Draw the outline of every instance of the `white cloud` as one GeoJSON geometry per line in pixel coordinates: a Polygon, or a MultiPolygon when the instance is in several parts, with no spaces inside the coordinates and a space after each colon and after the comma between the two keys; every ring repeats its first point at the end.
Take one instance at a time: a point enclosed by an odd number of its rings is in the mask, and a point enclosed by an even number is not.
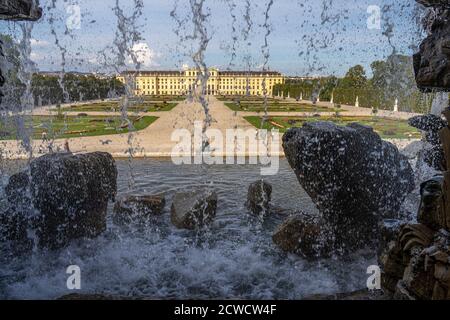
{"type": "MultiPolygon", "coordinates": [[[[147,67],[158,66],[159,64],[155,61],[158,56],[159,56],[154,50],[149,47],[147,43],[141,42],[142,43],[138,43],[133,46],[132,50],[137,60],[141,65],[141,67],[147,67]]],[[[130,56],[128,62],[128,63],[133,65],[133,60],[130,56]]]]}
{"type": "Polygon", "coordinates": [[[30,59],[33,61],[39,61],[43,59],[43,56],[40,54],[36,52],[32,51],[30,55],[30,59]]]}
{"type": "Polygon", "coordinates": [[[44,40],[32,39],[29,41],[31,42],[31,46],[34,47],[44,47],[49,45],[49,42],[44,40]]]}

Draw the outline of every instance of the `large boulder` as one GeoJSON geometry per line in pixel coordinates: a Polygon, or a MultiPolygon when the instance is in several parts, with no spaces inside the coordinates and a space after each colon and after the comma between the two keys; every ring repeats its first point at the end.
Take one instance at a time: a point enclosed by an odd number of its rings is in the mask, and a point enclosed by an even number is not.
{"type": "Polygon", "coordinates": [[[382,270],[382,274],[381,278],[382,286],[386,292],[392,294],[395,292],[397,283],[403,276],[405,266],[404,265],[402,254],[402,248],[397,243],[400,231],[406,223],[399,220],[391,219],[387,219],[380,222],[379,242],[378,253],[378,264],[382,270]]]}
{"type": "Polygon", "coordinates": [[[323,228],[323,225],[319,218],[308,216],[301,214],[297,214],[290,217],[276,229],[272,237],[273,242],[285,252],[295,253],[307,258],[323,257],[330,253],[330,248],[325,240],[327,237],[327,230],[323,228]]]}
{"type": "Polygon", "coordinates": [[[145,218],[151,216],[157,216],[162,214],[165,206],[165,200],[164,196],[160,195],[144,195],[140,196],[126,196],[116,202],[114,208],[114,215],[113,219],[116,223],[120,224],[128,222],[135,218],[145,218]]]}
{"type": "Polygon", "coordinates": [[[5,210],[0,210],[0,244],[2,244],[2,250],[4,250],[3,254],[6,256],[21,254],[27,252],[31,250],[33,246],[33,240],[28,237],[28,221],[24,215],[13,211],[9,209],[5,210]]]}
{"type": "Polygon", "coordinates": [[[444,158],[444,152],[441,143],[439,135],[440,130],[448,125],[441,117],[431,114],[421,115],[412,117],[408,121],[409,125],[418,129],[425,132],[425,138],[429,145],[428,147],[423,149],[420,153],[421,159],[429,166],[437,170],[442,170],[442,166],[444,158]]]}
{"type": "Polygon", "coordinates": [[[182,192],[175,194],[171,208],[171,221],[177,228],[184,229],[189,229],[191,230],[203,227],[211,223],[215,217],[217,206],[217,195],[214,191],[208,190],[192,190],[194,191],[182,192]]]}
{"type": "Polygon", "coordinates": [[[376,238],[380,221],[384,218],[395,218],[406,195],[414,189],[414,173],[406,157],[399,153],[398,149],[393,144],[384,141],[374,132],[372,128],[353,123],[345,127],[328,122],[306,123],[302,128],[294,128],[287,131],[283,138],[283,146],[285,154],[299,181],[303,188],[309,195],[320,211],[327,226],[335,234],[331,240],[336,248],[352,250],[366,245],[376,238]]]}
{"type": "Polygon", "coordinates": [[[265,214],[269,213],[270,209],[270,205],[272,190],[272,186],[268,183],[263,180],[259,180],[249,185],[246,206],[252,213],[256,215],[265,214]]]}
{"type": "Polygon", "coordinates": [[[5,189],[10,208],[8,212],[19,216],[27,221],[27,227],[34,229],[40,246],[54,249],[66,246],[73,239],[85,237],[95,237],[106,229],[106,220],[108,200],[114,200],[117,189],[117,171],[114,160],[110,154],[99,152],[75,155],[69,153],[45,155],[32,161],[28,170],[11,176],[9,183],[5,189]]]}
{"type": "MultiPolygon", "coordinates": [[[[38,20],[42,15],[42,9],[38,7],[38,2],[35,0],[0,0],[0,20],[38,20]]],[[[0,88],[4,85],[5,81],[1,68],[0,69],[0,88]]],[[[3,43],[0,39],[0,59],[4,59],[3,48],[3,43]]],[[[1,103],[3,95],[2,91],[0,89],[0,103],[1,103]]]]}
{"type": "Polygon", "coordinates": [[[437,90],[450,91],[450,25],[448,21],[450,14],[448,3],[444,5],[430,3],[430,1],[422,1],[422,2],[435,7],[429,15],[429,19],[426,23],[425,27],[429,33],[428,37],[424,39],[420,46],[420,51],[413,56],[416,81],[419,88],[425,91],[437,90]]]}
{"type": "Polygon", "coordinates": [[[0,0],[0,19],[11,20],[37,20],[41,18],[42,14],[42,9],[38,7],[38,1],[34,0],[0,0]]]}
{"type": "Polygon", "coordinates": [[[427,7],[440,7],[449,8],[450,10],[450,0],[417,0],[415,1],[427,7]]]}

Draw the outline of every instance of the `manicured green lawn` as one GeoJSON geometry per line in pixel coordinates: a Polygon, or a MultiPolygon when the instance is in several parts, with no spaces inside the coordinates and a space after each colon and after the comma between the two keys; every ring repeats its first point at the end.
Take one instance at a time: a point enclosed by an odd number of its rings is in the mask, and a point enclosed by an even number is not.
{"type": "MultiPolygon", "coordinates": [[[[38,140],[43,138],[43,132],[47,133],[47,139],[60,138],[69,138],[128,133],[129,129],[126,122],[120,117],[92,116],[81,117],[69,116],[61,118],[56,116],[26,116],[24,119],[26,128],[33,128],[33,138],[38,140]]],[[[0,140],[10,140],[18,138],[17,129],[17,124],[18,118],[13,117],[0,121],[0,140]]],[[[138,131],[146,128],[159,118],[151,116],[137,117],[133,117],[129,117],[130,121],[133,121],[134,131],[138,131]]]]}
{"type": "Polygon", "coordinates": [[[166,102],[173,101],[182,101],[186,99],[186,96],[178,95],[155,95],[153,96],[142,96],[142,98],[146,101],[168,101],[166,102]]]}
{"type": "MultiPolygon", "coordinates": [[[[273,128],[278,129],[283,133],[292,127],[301,127],[305,122],[318,121],[330,121],[340,125],[346,125],[350,123],[355,122],[372,127],[382,138],[420,138],[421,136],[420,131],[408,125],[407,121],[405,120],[390,119],[377,117],[355,117],[347,116],[345,117],[324,116],[320,117],[270,117],[264,125],[264,129],[270,130],[273,128]]],[[[250,123],[259,129],[261,126],[261,118],[256,116],[244,117],[250,123]]]]}
{"type": "MultiPolygon", "coordinates": [[[[118,102],[101,102],[97,103],[82,105],[74,105],[67,107],[62,108],[61,111],[66,112],[81,112],[79,113],[88,112],[121,112],[120,107],[118,102]]],[[[173,109],[178,103],[170,103],[164,102],[158,103],[148,102],[144,101],[144,102],[137,104],[131,104],[128,108],[128,112],[146,112],[165,111],[169,111],[173,109]]],[[[57,111],[56,107],[53,111],[57,111]]]]}
{"type": "MultiPolygon", "coordinates": [[[[334,112],[337,110],[329,108],[313,105],[297,103],[287,103],[275,101],[276,102],[269,102],[267,106],[269,112],[334,112]]],[[[225,105],[229,108],[234,111],[264,112],[264,103],[242,103],[238,104],[234,102],[226,102],[225,105]]]]}
{"type": "MultiPolygon", "coordinates": [[[[263,102],[265,97],[261,96],[250,96],[242,95],[244,96],[236,95],[226,95],[224,96],[217,96],[217,99],[220,101],[235,102],[233,101],[248,102],[263,102]]],[[[267,97],[267,101],[270,102],[279,101],[271,97],[267,97]]]]}

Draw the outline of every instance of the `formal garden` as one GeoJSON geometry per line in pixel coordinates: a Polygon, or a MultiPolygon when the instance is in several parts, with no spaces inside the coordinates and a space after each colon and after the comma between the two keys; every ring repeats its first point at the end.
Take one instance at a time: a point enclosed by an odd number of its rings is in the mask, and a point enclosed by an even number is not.
{"type": "MultiPolygon", "coordinates": [[[[272,100],[267,103],[267,112],[309,112],[313,113],[326,112],[335,112],[339,109],[324,107],[326,106],[320,106],[313,104],[309,104],[292,102],[288,102],[276,100],[272,100]]],[[[260,101],[256,102],[247,102],[235,101],[233,102],[223,102],[227,107],[234,111],[259,112],[264,112],[266,107],[264,102],[260,101]]]]}
{"type": "MultiPolygon", "coordinates": [[[[344,126],[350,123],[356,122],[373,128],[382,138],[389,139],[417,139],[421,137],[420,131],[410,126],[406,120],[391,119],[373,116],[360,117],[354,116],[317,116],[313,117],[270,117],[264,122],[263,129],[271,130],[272,129],[277,129],[282,133],[286,132],[289,128],[296,127],[302,127],[306,122],[323,121],[329,121],[344,126]]],[[[257,116],[249,116],[244,118],[254,126],[261,129],[262,118],[257,116]]]]}
{"type": "MultiPolygon", "coordinates": [[[[264,96],[241,95],[240,95],[220,95],[216,97],[219,101],[228,102],[239,102],[237,101],[244,102],[249,102],[247,103],[255,102],[257,103],[264,102],[265,99],[264,96]]],[[[272,102],[276,101],[276,99],[268,96],[267,99],[268,102],[272,102]]]]}
{"type": "MultiPolygon", "coordinates": [[[[122,112],[121,105],[118,101],[104,101],[102,102],[91,103],[81,104],[74,104],[66,107],[62,107],[60,111],[67,112],[122,112]]],[[[131,102],[127,109],[128,112],[148,112],[169,111],[173,109],[178,103],[168,102],[165,100],[161,100],[161,102],[157,102],[144,100],[139,102],[131,102]]],[[[54,111],[58,111],[57,107],[51,109],[54,111]]]]}
{"type": "Polygon", "coordinates": [[[0,123],[0,140],[4,140],[19,139],[17,122],[23,119],[26,127],[32,128],[32,138],[37,140],[46,139],[69,138],[107,135],[116,134],[122,134],[130,132],[130,128],[134,131],[142,130],[146,128],[159,118],[151,116],[141,116],[143,117],[132,116],[128,118],[129,122],[121,117],[95,116],[61,116],[24,116],[19,119],[17,116],[2,119],[0,123]]]}

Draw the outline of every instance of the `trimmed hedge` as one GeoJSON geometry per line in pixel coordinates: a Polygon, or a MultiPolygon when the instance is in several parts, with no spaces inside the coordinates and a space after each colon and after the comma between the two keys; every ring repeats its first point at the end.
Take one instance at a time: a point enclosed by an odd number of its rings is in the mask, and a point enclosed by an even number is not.
{"type": "MultiPolygon", "coordinates": [[[[320,101],[330,101],[333,93],[333,101],[335,104],[354,105],[358,96],[359,107],[386,110],[394,110],[395,100],[398,99],[398,105],[399,111],[406,111],[411,112],[424,113],[430,110],[433,98],[433,94],[424,94],[417,90],[407,93],[401,93],[393,94],[380,89],[348,89],[336,87],[333,89],[316,89],[316,92],[320,90],[320,101]]],[[[299,98],[301,93],[304,100],[312,100],[314,92],[314,85],[309,83],[304,82],[302,83],[287,83],[283,85],[278,85],[274,86],[273,94],[276,96],[283,91],[285,98],[290,93],[290,98],[299,98]]]]}

